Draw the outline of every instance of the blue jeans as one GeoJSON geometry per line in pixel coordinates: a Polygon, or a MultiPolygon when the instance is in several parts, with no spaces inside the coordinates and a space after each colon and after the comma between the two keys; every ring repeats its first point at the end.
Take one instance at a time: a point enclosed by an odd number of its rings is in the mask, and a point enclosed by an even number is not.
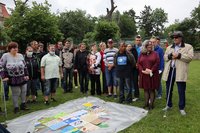
{"type": "Polygon", "coordinates": [[[51,79],[46,79],[44,85],[45,85],[45,89],[44,94],[45,96],[49,96],[51,92],[52,93],[55,93],[56,91],[58,78],[53,78],[51,79]]]}
{"type": "Polygon", "coordinates": [[[4,93],[6,101],[7,99],[8,101],[9,95],[9,84],[8,86],[7,81],[3,81],[4,93]]]}
{"type": "MultiPolygon", "coordinates": [[[[168,98],[168,93],[170,93],[168,102],[167,104],[170,108],[171,107],[173,106],[172,101],[172,96],[173,88],[175,80],[176,74],[176,70],[174,67],[174,72],[172,75],[172,68],[170,68],[168,79],[166,82],[166,88],[167,92],[166,94],[168,98]],[[170,81],[171,83],[171,89],[170,88],[170,81]],[[171,78],[172,78],[172,82],[171,82],[171,78]],[[169,91],[170,89],[170,92],[169,91]]],[[[185,108],[185,96],[186,86],[186,82],[176,82],[178,90],[179,98],[179,109],[182,110],[185,108]]]]}
{"type": "Polygon", "coordinates": [[[161,81],[162,77],[162,73],[159,74],[160,82],[159,80],[160,84],[160,85],[157,91],[157,97],[162,97],[162,79],[161,81]]]}
{"type": "Polygon", "coordinates": [[[130,103],[132,100],[132,87],[131,78],[118,78],[119,85],[120,91],[119,101],[122,103],[122,102],[126,100],[126,101],[130,103]],[[127,95],[125,100],[125,97],[124,93],[125,87],[124,89],[125,85],[127,88],[127,95]]]}
{"type": "Polygon", "coordinates": [[[64,76],[62,80],[62,86],[65,92],[67,92],[72,91],[73,85],[73,68],[64,68],[63,75],[64,76]]]}
{"type": "Polygon", "coordinates": [[[110,70],[108,70],[108,67],[105,67],[105,72],[107,85],[108,87],[113,86],[115,86],[116,88],[117,85],[116,72],[115,68],[114,68],[110,70]]]}

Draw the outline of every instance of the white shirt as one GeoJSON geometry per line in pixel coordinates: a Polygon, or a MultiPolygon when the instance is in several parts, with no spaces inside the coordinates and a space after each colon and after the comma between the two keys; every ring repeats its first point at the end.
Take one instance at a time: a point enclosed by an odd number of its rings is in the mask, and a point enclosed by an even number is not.
{"type": "Polygon", "coordinates": [[[53,56],[48,53],[47,55],[46,53],[46,55],[42,57],[41,63],[41,67],[44,67],[45,69],[45,79],[58,78],[60,77],[59,71],[59,67],[63,65],[62,64],[60,57],[56,55],[53,55],[53,56]]]}

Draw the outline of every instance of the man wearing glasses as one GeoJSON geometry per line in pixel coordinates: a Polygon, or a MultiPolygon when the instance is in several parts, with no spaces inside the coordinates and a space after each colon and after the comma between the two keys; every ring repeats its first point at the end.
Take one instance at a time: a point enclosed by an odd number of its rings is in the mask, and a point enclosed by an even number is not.
{"type": "Polygon", "coordinates": [[[185,96],[186,86],[186,82],[188,75],[188,68],[189,64],[192,60],[193,56],[193,48],[190,44],[186,44],[184,41],[183,33],[180,31],[176,31],[171,35],[171,39],[172,37],[174,42],[172,45],[168,46],[165,53],[164,58],[166,62],[165,68],[163,74],[163,80],[166,81],[167,102],[167,106],[162,110],[167,110],[171,108],[172,106],[172,94],[174,82],[176,82],[178,90],[179,98],[179,108],[181,115],[186,115],[185,108],[185,96]],[[168,94],[169,92],[169,96],[168,94]]]}

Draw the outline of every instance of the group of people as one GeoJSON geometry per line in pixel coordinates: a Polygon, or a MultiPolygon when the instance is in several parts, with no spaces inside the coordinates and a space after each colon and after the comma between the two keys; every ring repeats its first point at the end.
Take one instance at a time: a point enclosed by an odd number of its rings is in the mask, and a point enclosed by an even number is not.
{"type": "Polygon", "coordinates": [[[171,36],[174,42],[172,45],[168,46],[165,53],[160,44],[160,37],[153,37],[149,40],[147,40],[142,43],[142,39],[139,35],[135,37],[135,44],[133,45],[120,42],[118,48],[114,47],[114,41],[110,38],[107,43],[102,42],[98,45],[94,43],[90,45],[90,49],[87,49],[85,43],[80,43],[78,48],[73,46],[72,42],[70,40],[66,40],[63,42],[58,42],[56,46],[52,44],[48,45],[48,52],[44,52],[44,45],[33,40],[27,48],[25,55],[18,53],[18,45],[15,41],[8,44],[8,52],[1,57],[0,64],[2,80],[10,86],[12,93],[12,97],[15,113],[19,112],[19,110],[28,110],[27,105],[28,102],[36,103],[37,89],[41,88],[44,98],[45,104],[49,106],[50,101],[56,101],[55,96],[56,90],[60,82],[64,93],[73,92],[73,83],[77,89],[77,73],[79,78],[80,93],[87,94],[90,87],[90,95],[98,95],[105,94],[110,98],[117,98],[119,95],[119,103],[131,103],[132,101],[136,101],[140,98],[139,88],[144,89],[144,108],[153,109],[157,89],[157,97],[159,100],[162,96],[162,89],[161,78],[166,82],[166,91],[167,106],[163,109],[168,111],[172,106],[172,94],[174,82],[176,81],[178,87],[179,99],[179,108],[182,115],[186,114],[184,110],[185,106],[185,94],[188,69],[188,65],[193,56],[193,49],[191,45],[185,43],[182,32],[178,31],[172,34],[171,36]],[[19,109],[18,100],[21,96],[21,104],[19,109]],[[91,87],[88,86],[89,80],[91,87]],[[166,61],[165,68],[164,65],[165,60],[166,61]],[[119,87],[119,93],[117,92],[119,87]]]}

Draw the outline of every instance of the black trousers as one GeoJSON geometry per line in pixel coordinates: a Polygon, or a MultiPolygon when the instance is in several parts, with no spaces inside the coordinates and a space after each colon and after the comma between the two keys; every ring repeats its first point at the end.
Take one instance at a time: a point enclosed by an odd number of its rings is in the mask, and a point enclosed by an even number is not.
{"type": "MultiPolygon", "coordinates": [[[[168,102],[168,106],[171,107],[173,106],[172,102],[172,98],[173,88],[175,80],[176,75],[176,71],[175,67],[173,72],[173,68],[170,68],[170,71],[168,76],[168,80],[166,82],[166,88],[167,92],[166,94],[166,98],[168,97],[168,93],[170,93],[169,98],[170,99],[166,102],[168,102]],[[171,89],[170,88],[170,81],[171,83],[171,89]],[[171,82],[171,78],[172,78],[172,82],[171,82]],[[169,91],[170,89],[170,92],[169,91]]],[[[176,82],[178,90],[179,98],[179,109],[182,110],[185,108],[185,96],[186,86],[186,82],[176,82]]]]}
{"type": "Polygon", "coordinates": [[[104,95],[106,93],[107,95],[108,91],[106,80],[105,72],[102,72],[102,77],[103,91],[104,95]]]}
{"type": "Polygon", "coordinates": [[[97,95],[101,95],[101,88],[100,79],[100,75],[90,74],[91,86],[91,95],[95,95],[95,90],[96,92],[97,95]]]}
{"type": "Polygon", "coordinates": [[[138,69],[134,69],[133,71],[133,75],[134,87],[134,96],[135,98],[139,98],[139,91],[138,80],[138,76],[139,74],[138,69]]]}
{"type": "Polygon", "coordinates": [[[87,71],[80,71],[79,69],[78,73],[79,71],[79,77],[80,91],[83,93],[87,93],[88,89],[89,75],[87,71]]]}

